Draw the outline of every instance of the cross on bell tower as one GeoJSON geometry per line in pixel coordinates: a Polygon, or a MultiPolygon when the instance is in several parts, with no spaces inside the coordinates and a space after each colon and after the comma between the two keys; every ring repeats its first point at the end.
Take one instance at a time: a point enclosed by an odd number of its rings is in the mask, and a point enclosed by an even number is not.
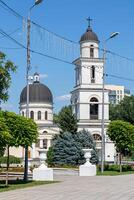
{"type": "Polygon", "coordinates": [[[94,20],[89,17],[86,19],[88,23],[88,28],[91,28],[91,21],[94,20]]]}

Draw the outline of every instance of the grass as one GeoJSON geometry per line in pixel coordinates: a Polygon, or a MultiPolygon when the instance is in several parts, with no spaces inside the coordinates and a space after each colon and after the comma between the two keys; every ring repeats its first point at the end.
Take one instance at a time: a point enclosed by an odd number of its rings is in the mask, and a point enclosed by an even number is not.
{"type": "Polygon", "coordinates": [[[59,182],[57,181],[29,181],[26,183],[22,180],[9,180],[9,185],[7,186],[5,185],[5,181],[0,181],[0,192],[3,192],[11,190],[22,189],[24,188],[36,186],[55,183],[59,182]]]}
{"type": "Polygon", "coordinates": [[[102,174],[99,170],[97,173],[97,176],[114,176],[121,175],[134,174],[134,171],[130,171],[122,172],[121,173],[117,171],[104,171],[102,174]]]}

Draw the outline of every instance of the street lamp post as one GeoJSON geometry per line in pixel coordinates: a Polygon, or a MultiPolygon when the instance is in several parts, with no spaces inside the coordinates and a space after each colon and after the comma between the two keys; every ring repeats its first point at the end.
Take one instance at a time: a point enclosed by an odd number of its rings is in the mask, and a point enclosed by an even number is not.
{"type": "MultiPolygon", "coordinates": [[[[30,34],[31,22],[30,20],[31,16],[31,12],[34,7],[42,2],[44,0],[35,0],[35,4],[32,6],[30,8],[28,12],[27,27],[27,60],[26,75],[26,82],[27,94],[26,98],[27,96],[26,101],[26,117],[29,118],[29,72],[31,67],[30,56],[30,34]]],[[[25,183],[28,179],[28,147],[26,144],[25,149],[25,163],[24,178],[25,183]]]]}
{"type": "Polygon", "coordinates": [[[104,114],[105,110],[104,112],[105,98],[105,72],[106,56],[106,45],[107,41],[108,41],[113,38],[117,36],[120,33],[118,32],[113,32],[110,36],[109,38],[104,41],[103,57],[103,63],[104,61],[103,68],[103,73],[102,80],[103,78],[102,93],[102,136],[101,151],[101,170],[102,174],[104,172],[104,168],[105,154],[105,116],[104,114]]]}

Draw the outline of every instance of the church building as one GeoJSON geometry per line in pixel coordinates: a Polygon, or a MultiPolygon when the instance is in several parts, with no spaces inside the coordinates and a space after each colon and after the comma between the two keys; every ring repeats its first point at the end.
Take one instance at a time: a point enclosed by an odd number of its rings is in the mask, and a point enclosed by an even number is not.
{"type": "MultiPolygon", "coordinates": [[[[99,57],[99,41],[98,36],[94,33],[92,29],[89,25],[85,33],[81,36],[80,41],[80,57],[73,62],[75,66],[75,85],[71,93],[71,103],[73,111],[77,118],[78,122],[78,130],[84,129],[89,131],[93,136],[96,142],[97,147],[98,151],[99,157],[101,156],[101,144],[102,136],[101,138],[102,122],[102,102],[103,80],[103,70],[104,60],[99,57]]],[[[38,143],[33,145],[29,150],[29,157],[32,161],[40,156],[38,152],[39,148],[43,148],[47,149],[51,146],[51,142],[54,135],[59,134],[60,130],[59,130],[58,126],[53,123],[53,96],[49,88],[45,85],[40,82],[39,74],[35,72],[34,77],[34,81],[29,86],[29,117],[33,119],[37,123],[38,127],[39,134],[38,143]]],[[[110,141],[106,134],[107,129],[109,122],[109,103],[108,90],[104,89],[104,121],[105,143],[105,160],[110,162],[114,161],[115,150],[113,142],[110,141]]],[[[20,97],[20,114],[26,117],[26,101],[27,97],[26,86],[22,91],[20,97]]],[[[14,154],[19,157],[24,157],[24,149],[18,149],[14,154]]]]}

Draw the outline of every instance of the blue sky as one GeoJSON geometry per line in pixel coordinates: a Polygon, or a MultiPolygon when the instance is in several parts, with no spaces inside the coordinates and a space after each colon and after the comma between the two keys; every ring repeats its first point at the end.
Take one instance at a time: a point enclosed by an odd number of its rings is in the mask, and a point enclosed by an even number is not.
{"type": "MultiPolygon", "coordinates": [[[[41,4],[32,11],[32,20],[50,30],[71,40],[78,42],[81,36],[85,31],[87,27],[86,18],[89,16],[93,18],[92,27],[99,37],[101,48],[103,43],[103,42],[109,35],[112,31],[119,31],[120,35],[107,43],[107,48],[110,50],[126,57],[134,58],[134,52],[133,48],[134,42],[134,14],[133,10],[134,6],[134,1],[130,0],[113,0],[111,1],[105,0],[45,0],[41,4]]],[[[51,89],[54,97],[54,108],[56,113],[63,105],[70,103],[66,98],[61,98],[61,96],[67,95],[74,88],[74,65],[67,64],[37,55],[33,54],[31,56],[31,62],[32,68],[30,74],[33,74],[38,66],[38,72],[42,74],[47,74],[47,77],[43,78],[41,81],[51,89]]],[[[18,112],[19,95],[22,89],[25,85],[26,61],[26,51],[23,49],[11,50],[1,48],[4,47],[19,47],[7,38],[0,37],[0,49],[6,53],[8,58],[10,59],[18,66],[17,73],[12,75],[12,84],[9,91],[10,96],[9,101],[2,107],[16,112],[18,112]]],[[[26,41],[25,37],[26,31],[25,23],[24,23],[16,17],[2,8],[0,2],[0,13],[1,21],[0,28],[9,33],[10,33],[18,28],[20,28],[16,33],[12,34],[13,38],[26,45],[26,41]]],[[[134,76],[134,72],[133,68],[134,62],[127,61],[114,56],[107,56],[107,71],[110,73],[119,75],[124,77],[133,78],[134,76]]],[[[38,29],[33,27],[32,29],[31,46],[35,49],[45,53],[45,42],[46,37],[38,29]]],[[[34,0],[20,0],[22,1],[12,0],[3,1],[24,16],[27,17],[28,8],[34,3],[34,0]]],[[[127,81],[119,79],[114,79],[108,78],[106,82],[114,84],[122,84],[131,90],[132,94],[134,92],[133,85],[134,82],[127,81]]],[[[58,52],[58,48],[55,43],[55,47],[48,53],[54,52],[58,52]]]]}

